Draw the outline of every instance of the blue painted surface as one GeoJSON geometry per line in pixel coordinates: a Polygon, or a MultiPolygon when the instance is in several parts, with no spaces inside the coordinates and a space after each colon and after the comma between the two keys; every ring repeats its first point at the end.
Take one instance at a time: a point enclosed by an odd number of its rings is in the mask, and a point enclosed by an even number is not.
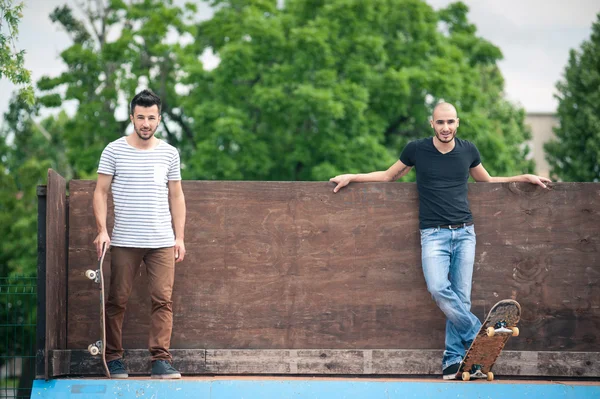
{"type": "Polygon", "coordinates": [[[423,398],[441,399],[456,398],[479,398],[483,399],[502,398],[510,399],[525,398],[537,399],[541,398],[556,399],[560,398],[595,399],[600,398],[600,383],[585,384],[574,382],[538,382],[534,383],[522,382],[517,383],[476,381],[478,382],[446,381],[358,380],[305,378],[289,379],[218,379],[206,378],[204,379],[185,379],[177,381],[165,381],[145,379],[114,380],[94,379],[66,379],[45,381],[37,379],[34,383],[31,398],[46,399],[121,398],[126,399],[163,398],[172,399],[195,398],[218,399],[347,399],[390,399],[423,398]]]}

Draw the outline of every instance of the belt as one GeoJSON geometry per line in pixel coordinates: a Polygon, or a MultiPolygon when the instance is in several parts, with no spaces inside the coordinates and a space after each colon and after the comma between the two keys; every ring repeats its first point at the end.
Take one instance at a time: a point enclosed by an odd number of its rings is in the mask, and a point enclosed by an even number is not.
{"type": "Polygon", "coordinates": [[[437,226],[441,229],[456,229],[465,227],[470,226],[474,224],[473,222],[467,222],[469,223],[464,223],[452,225],[445,225],[437,226]]]}

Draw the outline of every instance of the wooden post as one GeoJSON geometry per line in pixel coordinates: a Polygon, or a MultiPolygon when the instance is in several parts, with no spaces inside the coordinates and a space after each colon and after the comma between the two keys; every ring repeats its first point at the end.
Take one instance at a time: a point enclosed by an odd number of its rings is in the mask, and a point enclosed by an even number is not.
{"type": "Polygon", "coordinates": [[[36,334],[36,379],[47,378],[46,360],[45,351],[46,321],[46,300],[45,296],[46,290],[46,210],[47,186],[41,185],[37,187],[38,205],[38,222],[37,233],[38,249],[37,272],[37,311],[36,334]]]}
{"type": "Polygon", "coordinates": [[[50,377],[49,372],[49,351],[66,348],[67,333],[66,329],[67,305],[66,299],[67,283],[67,217],[66,184],[65,179],[50,168],[48,172],[48,180],[46,202],[46,226],[45,249],[45,308],[45,348],[44,352],[45,362],[44,375],[46,379],[50,377]]]}

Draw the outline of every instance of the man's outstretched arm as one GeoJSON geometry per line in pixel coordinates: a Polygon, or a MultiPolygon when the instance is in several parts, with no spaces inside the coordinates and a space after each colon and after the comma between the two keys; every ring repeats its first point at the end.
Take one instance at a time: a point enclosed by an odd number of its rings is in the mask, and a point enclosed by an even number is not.
{"type": "Polygon", "coordinates": [[[475,167],[470,169],[470,173],[473,178],[476,182],[527,182],[538,185],[544,188],[548,188],[545,183],[549,183],[552,181],[547,178],[531,174],[527,174],[519,175],[508,177],[494,177],[490,176],[486,169],[485,169],[481,163],[475,167]]]}
{"type": "Polygon", "coordinates": [[[337,184],[333,191],[336,193],[342,188],[352,182],[389,182],[397,180],[408,173],[412,168],[411,166],[407,166],[399,160],[385,171],[378,171],[361,174],[346,174],[335,176],[329,180],[337,184]]]}

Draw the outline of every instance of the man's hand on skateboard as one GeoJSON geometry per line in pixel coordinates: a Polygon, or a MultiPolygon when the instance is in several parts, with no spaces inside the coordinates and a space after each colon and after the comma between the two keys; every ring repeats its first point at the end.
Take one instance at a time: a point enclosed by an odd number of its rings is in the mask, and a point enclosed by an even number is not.
{"type": "Polygon", "coordinates": [[[107,232],[108,231],[104,231],[100,233],[99,233],[93,243],[95,245],[97,253],[97,259],[101,258],[103,254],[103,248],[108,249],[110,245],[110,237],[107,232]]]}

